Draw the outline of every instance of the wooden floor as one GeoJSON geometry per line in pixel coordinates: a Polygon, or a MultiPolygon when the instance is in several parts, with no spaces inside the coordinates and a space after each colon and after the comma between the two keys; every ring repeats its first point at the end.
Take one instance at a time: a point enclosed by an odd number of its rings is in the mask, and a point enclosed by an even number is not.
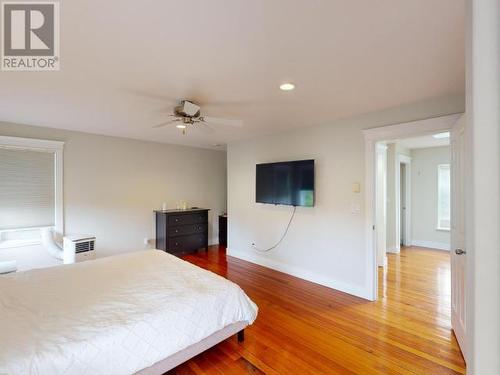
{"type": "Polygon", "coordinates": [[[442,251],[414,248],[403,249],[400,255],[390,254],[387,271],[380,271],[379,298],[378,302],[370,302],[324,287],[231,257],[226,257],[224,248],[213,247],[209,251],[186,256],[186,260],[224,276],[240,285],[260,308],[256,323],[247,329],[244,343],[238,344],[236,338],[231,338],[173,370],[168,374],[397,374],[446,374],[465,373],[464,362],[450,327],[450,271],[449,254],[442,251]]]}

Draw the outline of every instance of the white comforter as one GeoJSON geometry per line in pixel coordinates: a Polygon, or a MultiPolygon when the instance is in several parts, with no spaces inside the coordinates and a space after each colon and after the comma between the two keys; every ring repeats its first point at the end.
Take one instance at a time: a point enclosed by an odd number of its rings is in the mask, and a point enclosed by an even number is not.
{"type": "Polygon", "coordinates": [[[150,250],[75,264],[0,276],[0,374],[107,374],[133,374],[237,321],[254,322],[258,308],[237,285],[219,276],[160,251],[150,250]]]}

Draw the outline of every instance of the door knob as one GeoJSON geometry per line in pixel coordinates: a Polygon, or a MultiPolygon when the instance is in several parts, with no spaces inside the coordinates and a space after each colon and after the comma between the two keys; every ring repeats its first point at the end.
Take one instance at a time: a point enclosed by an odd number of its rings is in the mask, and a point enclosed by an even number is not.
{"type": "Polygon", "coordinates": [[[455,254],[460,255],[462,255],[467,254],[465,253],[467,252],[462,249],[458,248],[456,249],[455,250],[455,254]]]}

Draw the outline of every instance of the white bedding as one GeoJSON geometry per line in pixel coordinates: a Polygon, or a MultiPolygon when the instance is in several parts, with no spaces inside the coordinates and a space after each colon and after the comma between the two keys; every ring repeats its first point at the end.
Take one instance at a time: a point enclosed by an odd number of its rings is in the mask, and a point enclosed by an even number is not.
{"type": "Polygon", "coordinates": [[[219,276],[160,251],[149,250],[74,264],[0,276],[0,374],[107,374],[132,374],[153,364],[235,322],[242,321],[253,323],[257,314],[257,307],[237,285],[219,276]]]}

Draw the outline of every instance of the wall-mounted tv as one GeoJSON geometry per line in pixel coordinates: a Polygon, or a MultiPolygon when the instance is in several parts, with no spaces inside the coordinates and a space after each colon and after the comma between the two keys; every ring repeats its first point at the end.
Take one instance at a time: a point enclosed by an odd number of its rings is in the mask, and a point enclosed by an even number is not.
{"type": "Polygon", "coordinates": [[[303,206],[310,207],[314,206],[314,160],[302,160],[295,161],[272,163],[256,164],[256,202],[281,205],[303,206]]]}

